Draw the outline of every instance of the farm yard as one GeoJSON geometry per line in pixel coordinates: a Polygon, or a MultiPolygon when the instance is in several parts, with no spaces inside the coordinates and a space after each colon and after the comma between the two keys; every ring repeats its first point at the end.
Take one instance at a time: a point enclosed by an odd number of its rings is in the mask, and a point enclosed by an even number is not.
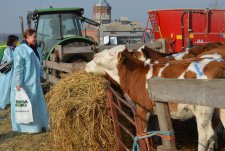
{"type": "MultiPolygon", "coordinates": [[[[71,117],[71,115],[81,114],[82,110],[75,112],[70,112],[76,108],[80,109],[79,103],[74,103],[76,96],[74,96],[77,92],[87,93],[85,99],[79,99],[87,106],[85,100],[86,98],[95,96],[91,91],[96,88],[97,85],[101,87],[93,92],[100,91],[104,91],[104,87],[100,86],[96,81],[100,81],[104,82],[104,79],[99,76],[95,75],[88,75],[85,73],[80,72],[76,72],[69,75],[64,75],[64,79],[57,84],[50,93],[47,94],[47,100],[50,107],[49,109],[52,118],[54,118],[53,122],[65,122],[66,125],[62,125],[58,127],[54,127],[50,132],[37,134],[22,134],[11,131],[10,113],[10,109],[5,110],[0,112],[1,116],[0,118],[1,120],[0,124],[1,128],[0,142],[1,142],[0,146],[1,150],[8,150],[10,151],[19,150],[23,151],[28,150],[34,151],[38,150],[42,151],[43,150],[76,150],[69,147],[75,145],[77,149],[79,145],[84,145],[83,142],[72,144],[77,141],[72,142],[70,137],[78,137],[77,135],[79,134],[78,130],[79,125],[75,124],[73,128],[71,121],[75,122],[77,121],[76,117],[71,117]],[[65,107],[56,100],[61,101],[63,96],[64,103],[68,104],[65,107]],[[95,79],[95,83],[89,83],[84,80],[90,80],[90,78],[95,79]],[[52,137],[59,139],[55,142],[53,142],[52,137]],[[69,113],[69,117],[63,117],[63,115],[69,113]],[[66,109],[64,108],[69,105],[71,109],[66,109]],[[67,129],[64,127],[69,124],[70,125],[67,129]],[[61,135],[61,132],[66,133],[61,135]],[[69,138],[61,136],[64,135],[69,138]],[[75,74],[77,78],[75,80],[75,74]],[[86,86],[89,86],[88,90],[86,86]],[[64,95],[67,95],[66,99],[64,95]],[[64,110],[67,113],[63,113],[64,110]],[[70,130],[67,130],[70,126],[70,130]],[[72,102],[70,102],[72,98],[72,102]],[[51,108],[54,107],[55,109],[51,108]],[[74,131],[75,133],[71,132],[74,131]],[[59,146],[55,145],[58,144],[59,146]]],[[[173,120],[173,125],[175,132],[176,141],[178,150],[189,151],[196,150],[197,145],[197,141],[198,133],[197,135],[196,121],[193,119],[182,122],[178,120],[173,120]]],[[[110,128],[104,130],[109,130],[108,134],[114,136],[113,129],[113,125],[110,121],[104,124],[110,124],[108,125],[104,125],[110,128]]],[[[105,145],[112,149],[109,149],[110,150],[116,150],[117,143],[107,142],[110,144],[101,143],[99,144],[105,145]]],[[[224,142],[223,144],[224,139],[220,139],[219,142],[222,149],[220,150],[225,150],[224,142]]],[[[122,119],[121,123],[129,127],[129,124],[127,124],[125,119],[122,119]]],[[[81,129],[83,133],[89,132],[89,130],[94,130],[90,128],[85,130],[81,129]]],[[[109,109],[101,110],[104,114],[108,115],[107,110],[109,109]]],[[[131,139],[130,143],[128,140],[127,144],[132,145],[133,141],[131,139]]],[[[101,106],[102,104],[105,100],[102,97],[103,102],[99,102],[101,106]]],[[[84,146],[89,148],[91,148],[92,144],[88,144],[91,146],[84,146]]],[[[110,118],[102,116],[103,119],[106,118],[106,120],[110,118]]],[[[87,140],[81,136],[80,136],[80,139],[87,140]]],[[[89,135],[91,138],[91,135],[97,135],[94,133],[89,135]]],[[[220,133],[219,138],[223,137],[220,133]]],[[[130,137],[126,137],[122,139],[127,139],[130,137]]],[[[101,96],[104,94],[99,94],[97,95],[101,96]]],[[[115,141],[115,138],[110,138],[113,140],[115,141]]],[[[96,119],[88,119],[91,120],[98,120],[96,119]]],[[[88,101],[92,101],[89,98],[88,101]]],[[[128,109],[126,113],[129,113],[128,109]]],[[[108,150],[106,147],[104,150],[108,150]]],[[[99,133],[97,128],[97,133],[99,133]]],[[[84,148],[80,150],[85,150],[84,148]]],[[[96,150],[92,148],[91,150],[96,150]]],[[[94,104],[90,102],[92,105],[94,104]]]]}
{"type": "MultiPolygon", "coordinates": [[[[220,0],[205,0],[197,10],[196,0],[182,1],[174,0],[174,3],[162,5],[162,2],[155,2],[150,5],[144,2],[126,0],[122,1],[116,0],[109,2],[104,0],[86,1],[69,2],[56,0],[52,2],[39,0],[39,9],[36,2],[25,2],[29,10],[24,11],[15,9],[15,14],[25,13],[26,17],[18,15],[21,33],[11,31],[6,34],[6,25],[0,22],[0,84],[0,151],[177,151],[225,151],[225,13],[225,3],[219,3],[220,0]],[[119,15],[127,14],[129,17],[111,15],[116,10],[119,15]],[[60,4],[57,8],[49,4],[60,4]],[[123,12],[121,6],[126,6],[123,12]],[[85,7],[72,7],[81,5],[85,7]]],[[[0,13],[0,18],[13,23],[0,13]]],[[[1,4],[0,12],[5,9],[1,4]]],[[[15,2],[19,9],[20,4],[15,2]]]]}
{"type": "MultiPolygon", "coordinates": [[[[1,111],[1,115],[3,115],[1,118],[1,128],[2,126],[0,140],[1,144],[0,146],[1,150],[13,151],[18,150],[23,151],[28,150],[33,151],[44,150],[44,146],[48,144],[50,144],[49,138],[50,136],[50,132],[46,133],[36,134],[30,135],[16,133],[11,131],[10,114],[10,110],[8,109],[9,110],[1,111]]],[[[191,139],[192,141],[189,140],[189,138],[195,138],[197,134],[198,133],[193,134],[193,128],[196,132],[196,127],[193,127],[194,121],[192,120],[193,121],[189,121],[182,123],[180,123],[176,124],[176,125],[178,129],[177,137],[180,138],[187,138],[181,140],[183,141],[179,141],[178,148],[181,150],[189,151],[193,150],[194,151],[195,149],[196,141],[195,139],[191,139]],[[188,136],[183,136],[182,130],[187,132],[188,133],[184,134],[188,136]],[[193,135],[194,136],[190,136],[189,134],[193,135]]]]}
{"type": "Polygon", "coordinates": [[[1,110],[0,115],[1,115],[0,118],[1,122],[0,123],[1,128],[0,133],[0,150],[9,151],[23,151],[27,150],[34,151],[42,150],[41,147],[41,145],[48,142],[49,133],[31,134],[24,134],[13,132],[11,130],[11,124],[10,109],[6,109],[8,110],[1,110]]]}
{"type": "MultiPolygon", "coordinates": [[[[0,138],[1,143],[0,148],[6,150],[21,150],[21,151],[29,149],[30,150],[59,150],[57,149],[51,149],[45,147],[49,147],[51,143],[52,145],[51,139],[51,135],[54,135],[56,137],[60,137],[60,126],[57,131],[53,128],[50,132],[38,134],[22,134],[11,132],[10,113],[10,109],[1,112],[1,128],[2,126],[0,138]]],[[[177,143],[178,149],[186,151],[196,150],[197,140],[197,130],[195,125],[195,120],[192,119],[184,122],[177,121],[177,120],[173,121],[177,143]]],[[[59,89],[63,90],[66,95],[69,102],[72,97],[74,102],[76,99],[73,93],[79,92],[81,87],[82,87],[84,92],[85,86],[80,86],[74,87],[76,82],[79,81],[82,83],[86,82],[85,80],[81,82],[82,76],[86,75],[86,80],[88,76],[84,73],[74,73],[66,78],[56,86],[52,92],[47,95],[51,95],[55,93],[61,93],[57,90],[59,89]],[[67,84],[61,88],[58,86],[62,86],[62,83],[67,84]],[[80,78],[73,79],[74,75],[80,78]],[[71,86],[73,86],[75,90],[71,90],[71,86]],[[71,82],[74,80],[74,86],[71,82]],[[69,90],[72,92],[65,92],[69,90]]],[[[60,96],[56,95],[52,98],[55,102],[58,98],[60,101],[60,96]]],[[[77,107],[78,104],[70,104],[70,108],[77,107]]],[[[70,136],[76,137],[77,134],[70,132],[70,136]]],[[[61,117],[56,117],[52,116],[57,120],[63,120],[61,117]]],[[[61,114],[60,108],[54,105],[57,109],[57,111],[61,114]]],[[[77,131],[77,127],[73,127],[75,128],[71,129],[75,132],[77,131]]],[[[50,112],[55,114],[54,110],[50,108],[50,112]]],[[[94,85],[89,83],[88,86],[90,87],[94,85]]],[[[114,135],[112,130],[109,134],[114,135]]],[[[97,78],[92,75],[88,77],[97,78]]],[[[70,103],[65,99],[64,99],[65,102],[70,103]]],[[[71,111],[64,108],[65,111],[71,111]]],[[[72,142],[66,142],[70,144],[70,146],[72,142]]],[[[69,137],[67,141],[71,139],[69,137]]],[[[61,141],[56,143],[62,143],[61,141]]],[[[61,129],[64,128],[65,124],[61,129]]],[[[64,138],[64,142],[65,140],[67,138],[64,138]]],[[[219,141],[224,141],[223,139],[219,141]]],[[[63,148],[66,150],[71,150],[67,149],[63,148]]],[[[76,84],[79,85],[79,82],[76,84]]],[[[111,127],[113,130],[112,124],[111,127]]],[[[67,118],[65,120],[69,120],[67,118]]],[[[97,85],[99,84],[94,83],[97,85]]],[[[64,146],[63,145],[58,147],[64,146]]],[[[51,96],[46,96],[49,97],[51,96]]],[[[72,118],[74,117],[69,117],[72,118]]],[[[70,124],[72,123],[67,123],[70,124]]],[[[133,142],[128,142],[131,143],[133,142]]]]}

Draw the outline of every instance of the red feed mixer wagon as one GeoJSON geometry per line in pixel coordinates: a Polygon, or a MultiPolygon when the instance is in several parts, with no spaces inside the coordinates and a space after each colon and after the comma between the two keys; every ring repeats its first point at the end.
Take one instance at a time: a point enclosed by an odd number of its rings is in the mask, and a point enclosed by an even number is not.
{"type": "Polygon", "coordinates": [[[164,10],[152,10],[148,12],[148,16],[149,15],[144,37],[144,41],[146,42],[150,41],[151,42],[155,40],[161,39],[165,39],[166,43],[166,47],[167,51],[172,52],[178,52],[182,51],[186,48],[197,45],[202,45],[211,42],[225,42],[225,10],[211,9],[166,9],[164,10]]]}

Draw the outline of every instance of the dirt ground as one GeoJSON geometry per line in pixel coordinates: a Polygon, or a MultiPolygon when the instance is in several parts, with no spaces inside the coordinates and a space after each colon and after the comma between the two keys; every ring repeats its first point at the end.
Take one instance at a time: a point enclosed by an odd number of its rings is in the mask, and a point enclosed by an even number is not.
{"type": "MultiPolygon", "coordinates": [[[[11,129],[10,109],[6,110],[0,110],[0,151],[42,151],[41,147],[43,143],[48,144],[49,138],[49,132],[38,134],[24,134],[13,132],[12,133],[11,129]]],[[[178,149],[182,151],[195,151],[197,146],[197,133],[193,133],[193,128],[195,132],[195,128],[196,129],[194,120],[189,120],[191,121],[182,122],[174,121],[174,127],[176,131],[176,136],[178,149]]],[[[220,138],[220,143],[221,151],[225,151],[225,144],[223,139],[221,140],[220,138]]]]}
{"type": "Polygon", "coordinates": [[[48,139],[49,133],[33,134],[24,134],[13,132],[12,133],[11,128],[10,109],[6,110],[0,110],[0,151],[40,151],[41,144],[46,142],[48,139]]]}
{"type": "MultiPolygon", "coordinates": [[[[173,127],[175,131],[176,143],[177,146],[179,150],[184,151],[195,151],[197,150],[198,140],[197,127],[195,119],[190,119],[186,121],[173,120],[173,127]]],[[[218,138],[218,147],[219,147],[218,151],[225,151],[225,140],[223,134],[219,133],[219,135],[217,132],[218,138]]]]}

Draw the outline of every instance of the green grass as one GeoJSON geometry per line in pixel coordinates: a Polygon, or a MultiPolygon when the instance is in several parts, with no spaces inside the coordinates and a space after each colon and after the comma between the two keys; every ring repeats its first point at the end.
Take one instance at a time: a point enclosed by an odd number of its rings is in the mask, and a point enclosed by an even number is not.
{"type": "MultiPolygon", "coordinates": [[[[4,51],[7,46],[5,43],[0,43],[0,63],[3,55],[3,53],[4,51]]],[[[19,43],[17,43],[17,46],[21,44],[19,43]]]]}
{"type": "Polygon", "coordinates": [[[2,43],[0,45],[0,61],[1,61],[3,54],[5,48],[7,47],[6,44],[2,43]]]}

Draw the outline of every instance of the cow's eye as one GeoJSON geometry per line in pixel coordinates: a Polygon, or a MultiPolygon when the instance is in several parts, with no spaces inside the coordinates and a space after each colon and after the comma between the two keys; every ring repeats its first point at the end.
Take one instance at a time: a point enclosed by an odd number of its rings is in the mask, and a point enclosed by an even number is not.
{"type": "Polygon", "coordinates": [[[112,58],[114,55],[113,53],[109,53],[109,54],[112,58]]]}

